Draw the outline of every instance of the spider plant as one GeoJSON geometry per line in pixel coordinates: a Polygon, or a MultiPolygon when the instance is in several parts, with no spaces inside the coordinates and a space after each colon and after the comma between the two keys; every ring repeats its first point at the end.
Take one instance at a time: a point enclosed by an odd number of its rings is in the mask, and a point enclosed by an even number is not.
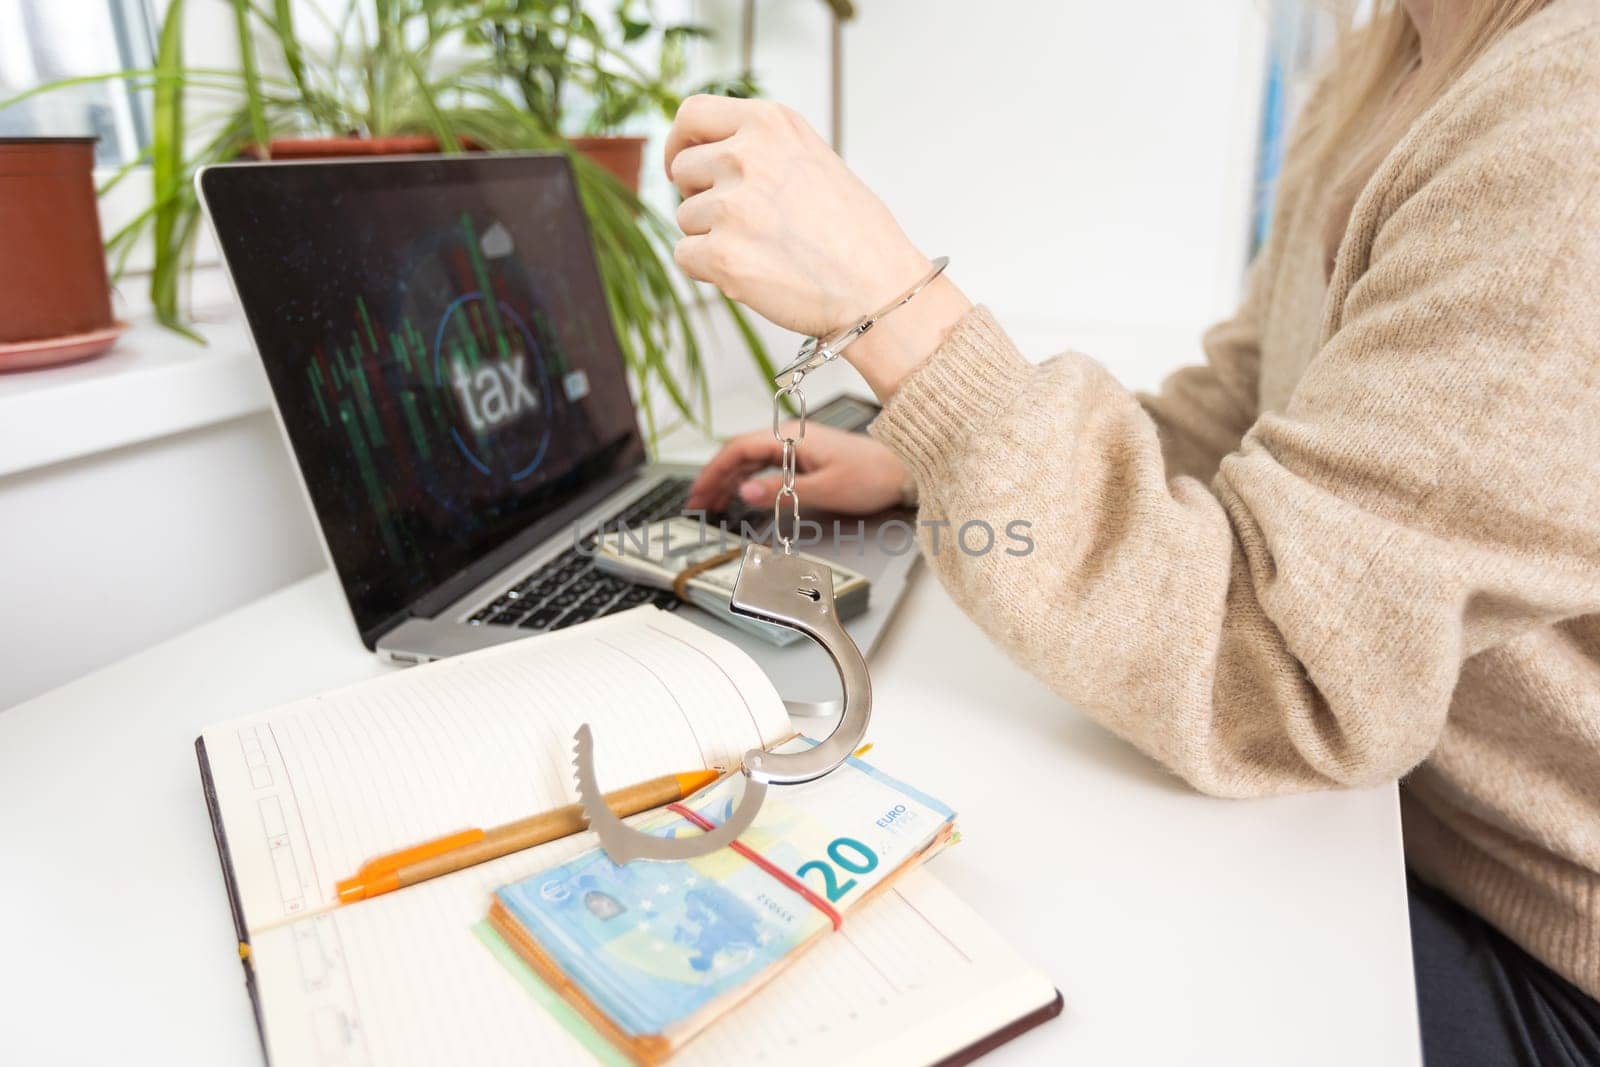
{"type": "MultiPolygon", "coordinates": [[[[479,149],[562,151],[570,156],[619,340],[652,441],[657,437],[656,402],[663,395],[680,417],[703,427],[709,422],[709,393],[701,340],[711,308],[671,261],[675,228],[604,169],[572,150],[557,123],[562,113],[531,110],[484,34],[490,15],[505,18],[508,0],[349,0],[337,15],[289,0],[231,0],[241,59],[236,70],[194,66],[184,61],[183,0],[172,0],[161,26],[153,67],[64,80],[12,99],[94,80],[124,79],[151,93],[153,136],[147,150],[104,182],[102,194],[149,164],[150,204],[106,241],[115,277],[120,277],[135,246],[147,238],[152,248],[149,296],[159,322],[195,340],[180,285],[192,267],[199,213],[192,177],[201,166],[250,154],[269,158],[273,137],[427,135],[446,153],[479,149]],[[296,19],[309,10],[332,44],[320,49],[305,44],[296,19]]],[[[584,51],[568,51],[568,59],[590,83],[603,65],[610,91],[669,108],[676,105],[671,87],[587,26],[584,51]]],[[[718,295],[754,365],[770,380],[774,365],[741,308],[718,295]]]]}

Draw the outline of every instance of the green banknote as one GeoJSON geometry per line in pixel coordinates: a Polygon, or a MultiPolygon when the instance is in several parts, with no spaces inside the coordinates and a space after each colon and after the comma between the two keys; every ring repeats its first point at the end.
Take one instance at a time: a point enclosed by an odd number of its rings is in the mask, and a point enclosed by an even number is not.
{"type": "MultiPolygon", "coordinates": [[[[567,983],[627,1036],[667,1035],[682,1041],[717,1013],[706,1010],[757,982],[763,973],[834,925],[830,910],[841,915],[890,877],[947,839],[954,813],[942,803],[853,758],[835,772],[805,785],[772,788],[757,820],[739,841],[788,878],[778,875],[731,848],[685,862],[638,861],[616,866],[599,849],[498,890],[498,903],[567,983]],[[810,891],[799,893],[789,879],[810,891]]],[[[736,775],[710,786],[683,804],[714,825],[727,819],[740,790],[736,775]]],[[[688,819],[664,809],[637,820],[638,828],[662,836],[702,832],[688,819]]]]}

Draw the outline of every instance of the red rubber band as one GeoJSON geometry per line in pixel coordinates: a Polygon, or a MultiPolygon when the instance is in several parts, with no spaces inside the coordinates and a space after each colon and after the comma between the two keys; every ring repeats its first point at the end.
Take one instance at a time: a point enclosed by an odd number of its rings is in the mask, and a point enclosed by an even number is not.
{"type": "MultiPolygon", "coordinates": [[[[771,875],[781,883],[804,898],[829,919],[835,932],[842,927],[842,916],[830,903],[813,891],[800,880],[777,866],[741,842],[736,840],[728,846],[771,875]]],[[[670,803],[666,808],[683,817],[704,831],[714,830],[717,825],[680,803],[670,803]]]]}

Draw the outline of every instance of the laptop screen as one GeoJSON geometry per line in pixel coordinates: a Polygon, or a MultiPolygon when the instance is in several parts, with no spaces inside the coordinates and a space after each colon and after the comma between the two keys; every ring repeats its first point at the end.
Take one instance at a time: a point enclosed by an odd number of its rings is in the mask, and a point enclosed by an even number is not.
{"type": "Polygon", "coordinates": [[[356,162],[233,165],[207,170],[201,180],[207,206],[332,558],[363,636],[368,637],[417,599],[607,475],[642,463],[643,454],[626,377],[567,160],[559,156],[459,156],[356,162]]]}

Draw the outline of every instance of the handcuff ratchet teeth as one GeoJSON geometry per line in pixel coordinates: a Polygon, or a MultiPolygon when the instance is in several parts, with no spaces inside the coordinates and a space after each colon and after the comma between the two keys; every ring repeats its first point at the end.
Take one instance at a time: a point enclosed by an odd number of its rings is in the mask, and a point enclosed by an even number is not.
{"type": "Polygon", "coordinates": [[[636,859],[659,860],[681,860],[707,854],[730,844],[752,824],[765,798],[766,784],[746,778],[739,804],[730,817],[714,830],[684,838],[659,837],[630,828],[605,803],[595,775],[592,733],[587,722],[578,728],[575,737],[575,755],[579,800],[590,829],[597,833],[601,845],[613,863],[620,865],[636,859]]]}

